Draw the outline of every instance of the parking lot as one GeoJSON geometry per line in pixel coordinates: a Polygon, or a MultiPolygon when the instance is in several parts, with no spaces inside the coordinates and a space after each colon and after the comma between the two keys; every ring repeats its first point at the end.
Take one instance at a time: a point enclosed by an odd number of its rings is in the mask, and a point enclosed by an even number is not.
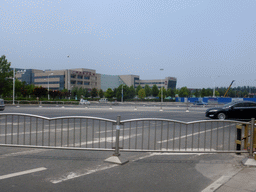
{"type": "MultiPolygon", "coordinates": [[[[104,162],[104,160],[112,155],[113,151],[88,151],[37,149],[31,149],[8,147],[0,147],[1,155],[0,154],[1,167],[0,180],[3,191],[32,191],[36,190],[47,191],[143,191],[201,191],[220,177],[224,175],[231,176],[237,172],[241,168],[239,163],[242,157],[234,154],[227,154],[175,153],[122,152],[121,156],[129,160],[129,163],[121,166],[104,162]]],[[[207,119],[204,115],[206,107],[172,106],[163,106],[160,112],[160,106],[146,105],[135,105],[103,106],[66,106],[63,108],[60,106],[22,106],[18,107],[14,106],[6,106],[4,113],[22,113],[38,115],[48,117],[75,116],[88,116],[105,118],[115,120],[119,114],[122,120],[128,119],[147,118],[155,118],[172,119],[187,122],[207,119]]]]}

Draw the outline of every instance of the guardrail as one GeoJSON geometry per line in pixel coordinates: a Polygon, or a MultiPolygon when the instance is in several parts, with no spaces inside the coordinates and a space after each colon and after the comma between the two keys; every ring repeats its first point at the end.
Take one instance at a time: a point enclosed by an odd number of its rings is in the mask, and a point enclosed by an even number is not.
{"type": "Polygon", "coordinates": [[[249,134],[248,142],[250,139],[250,151],[240,149],[247,148],[240,142],[241,148],[237,149],[237,140],[249,132],[244,128],[254,126],[253,122],[246,122],[226,120],[206,120],[190,122],[185,122],[167,119],[155,118],[147,118],[124,120],[122,122],[119,115],[116,120],[85,116],[70,116],[50,118],[36,115],[17,113],[0,113],[0,146],[30,147],[37,148],[62,149],[95,150],[102,150],[115,151],[114,156],[118,157],[120,155],[119,151],[142,152],[175,152],[198,153],[253,153],[253,133],[249,134]],[[239,133],[236,129],[241,123],[247,126],[242,126],[239,133]]]}

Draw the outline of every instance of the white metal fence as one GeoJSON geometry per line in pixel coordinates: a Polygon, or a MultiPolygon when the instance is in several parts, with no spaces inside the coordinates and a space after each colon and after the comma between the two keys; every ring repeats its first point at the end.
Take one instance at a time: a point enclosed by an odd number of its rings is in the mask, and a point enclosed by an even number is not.
{"type": "MultiPolygon", "coordinates": [[[[115,151],[118,155],[119,151],[160,152],[213,153],[248,153],[248,150],[240,150],[243,146],[238,150],[236,140],[243,137],[245,131],[243,127],[238,133],[236,126],[241,124],[253,126],[253,122],[247,122],[224,120],[206,120],[190,122],[185,122],[167,119],[153,118],[146,118],[125,120],[121,121],[119,116],[114,120],[85,116],[70,116],[50,118],[36,115],[16,113],[0,113],[0,146],[32,147],[37,148],[66,149],[91,150],[104,150],[115,151]]],[[[249,138],[253,141],[253,136],[249,138]]]]}

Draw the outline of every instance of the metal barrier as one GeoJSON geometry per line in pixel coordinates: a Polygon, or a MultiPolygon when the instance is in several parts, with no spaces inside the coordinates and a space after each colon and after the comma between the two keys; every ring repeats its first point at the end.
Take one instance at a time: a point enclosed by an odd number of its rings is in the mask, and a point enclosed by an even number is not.
{"type": "Polygon", "coordinates": [[[51,118],[40,116],[27,114],[15,113],[2,113],[0,116],[0,146],[32,147],[34,148],[69,149],[98,150],[113,150],[114,134],[113,126],[117,121],[102,118],[83,116],[71,116],[51,118]]]}
{"type": "Polygon", "coordinates": [[[64,149],[93,150],[101,150],[114,151],[113,156],[119,157],[119,151],[142,152],[175,152],[198,153],[248,153],[252,154],[255,147],[253,128],[250,132],[250,138],[249,151],[240,149],[248,149],[247,144],[248,138],[245,143],[239,142],[240,148],[237,148],[239,138],[242,138],[242,135],[249,136],[246,127],[254,126],[254,122],[246,122],[226,120],[205,120],[190,122],[185,122],[167,119],[153,118],[132,119],[120,121],[120,116],[115,120],[85,116],[72,116],[49,118],[41,116],[27,114],[13,113],[2,113],[0,116],[0,146],[30,147],[35,148],[64,149]],[[243,124],[240,129],[239,133],[236,128],[243,124]]]}

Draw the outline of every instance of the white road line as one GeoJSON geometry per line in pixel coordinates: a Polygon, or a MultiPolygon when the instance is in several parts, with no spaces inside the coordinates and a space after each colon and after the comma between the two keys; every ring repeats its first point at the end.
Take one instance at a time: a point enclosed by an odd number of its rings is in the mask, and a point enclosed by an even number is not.
{"type": "Polygon", "coordinates": [[[83,176],[87,175],[101,171],[112,168],[120,165],[114,164],[110,165],[101,167],[99,166],[98,168],[94,169],[87,170],[83,173],[78,173],[72,172],[67,175],[55,180],[50,180],[51,183],[55,184],[63,182],[69,180],[83,176]]]}
{"type": "MultiPolygon", "coordinates": [[[[85,170],[85,172],[84,173],[78,172],[80,173],[72,172],[68,173],[67,175],[56,179],[49,179],[50,182],[54,184],[60,183],[65,181],[80,177],[94,173],[101,171],[108,170],[106,169],[111,169],[111,168],[119,166],[120,165],[114,164],[110,164],[112,165],[103,166],[99,165],[97,168],[93,169],[85,170]]],[[[151,153],[144,156],[140,157],[139,157],[135,159],[131,160],[133,162],[139,160],[140,160],[157,155],[171,155],[168,153],[151,153]]],[[[176,155],[202,155],[200,154],[193,154],[189,153],[185,154],[184,153],[180,153],[178,154],[173,154],[176,155]]]]}
{"type": "Polygon", "coordinates": [[[213,192],[217,190],[219,188],[224,184],[226,183],[234,176],[239,172],[243,169],[242,168],[240,169],[239,169],[235,171],[221,177],[210,185],[200,192],[213,192]]]}
{"type": "Polygon", "coordinates": [[[14,177],[23,175],[32,173],[46,170],[48,168],[42,167],[41,168],[31,169],[32,170],[23,171],[15,173],[5,175],[1,176],[0,175],[0,180],[1,180],[14,177]]]}
{"type": "Polygon", "coordinates": [[[160,141],[156,142],[159,143],[164,143],[170,141],[176,140],[192,136],[193,134],[193,136],[196,135],[207,132],[213,131],[219,129],[223,129],[224,127],[228,127],[232,125],[226,125],[226,126],[218,128],[211,129],[206,131],[196,132],[192,134],[185,135],[180,137],[176,137],[172,139],[160,141]]]}

